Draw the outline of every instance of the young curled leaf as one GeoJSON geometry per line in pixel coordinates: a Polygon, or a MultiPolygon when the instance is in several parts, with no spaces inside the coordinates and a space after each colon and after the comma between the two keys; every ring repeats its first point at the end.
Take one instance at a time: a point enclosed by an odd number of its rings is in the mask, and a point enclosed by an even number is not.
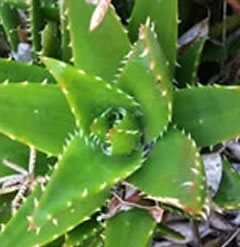
{"type": "Polygon", "coordinates": [[[138,143],[139,137],[140,123],[136,124],[136,119],[140,113],[139,108],[139,104],[135,101],[133,97],[129,95],[115,85],[110,84],[99,78],[86,73],[85,71],[79,70],[71,66],[56,60],[48,58],[43,58],[44,61],[47,67],[55,77],[68,101],[72,112],[76,119],[76,125],[83,136],[90,140],[90,137],[98,143],[98,139],[101,141],[108,142],[109,145],[108,154],[117,154],[130,153],[140,145],[136,146],[135,143],[138,143]],[[106,134],[106,138],[101,137],[106,134]]]}
{"type": "Polygon", "coordinates": [[[136,118],[129,112],[122,108],[117,109],[107,109],[104,113],[100,115],[100,117],[94,119],[91,125],[91,129],[93,138],[95,143],[100,143],[102,147],[103,151],[110,155],[121,155],[128,154],[132,152],[140,147],[140,136],[141,138],[140,128],[139,124],[136,118]]]}

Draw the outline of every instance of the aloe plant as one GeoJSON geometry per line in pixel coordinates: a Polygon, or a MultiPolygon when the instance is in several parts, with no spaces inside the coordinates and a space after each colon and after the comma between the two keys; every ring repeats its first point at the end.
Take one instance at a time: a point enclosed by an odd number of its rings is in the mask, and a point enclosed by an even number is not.
{"type": "MultiPolygon", "coordinates": [[[[167,0],[163,1],[151,0],[146,9],[146,3],[140,0],[136,0],[128,28],[122,25],[112,6],[104,10],[94,31],[90,24],[95,8],[102,10],[94,2],[85,0],[39,1],[33,0],[27,3],[20,0],[16,1],[5,0],[4,4],[14,10],[21,8],[29,10],[32,44],[34,54],[34,65],[25,65],[15,61],[1,60],[0,111],[0,156],[2,163],[0,167],[1,194],[12,191],[14,185],[19,194],[23,186],[27,186],[21,195],[21,205],[15,206],[16,213],[0,220],[3,224],[0,239],[1,247],[10,247],[18,243],[18,247],[46,246],[57,239],[55,246],[114,246],[129,246],[147,247],[155,233],[159,233],[159,229],[165,229],[161,221],[163,212],[170,210],[183,214],[187,217],[197,219],[205,218],[210,207],[204,172],[200,152],[201,148],[238,137],[240,132],[240,86],[200,86],[195,83],[201,49],[197,50],[190,58],[196,59],[195,66],[188,71],[186,62],[182,63],[181,79],[175,71],[177,53],[178,19],[177,0],[167,0]],[[37,150],[36,171],[29,186],[25,184],[26,176],[13,181],[12,172],[8,169],[6,161],[16,163],[15,168],[19,166],[27,167],[28,147],[37,150]],[[190,81],[181,83],[182,90],[172,82],[188,77],[190,81]],[[46,14],[56,10],[60,13],[50,20],[46,14]],[[132,190],[134,194],[129,196],[119,193],[120,187],[127,193],[132,190]],[[48,158],[53,156],[54,166],[48,164],[48,158]],[[184,88],[188,84],[192,84],[190,88],[184,88]],[[41,155],[45,157],[39,161],[41,155]]],[[[9,25],[15,25],[13,20],[9,20],[9,24],[4,26],[9,43],[14,51],[18,43],[17,38],[10,32],[9,25]]],[[[0,207],[7,212],[14,198],[4,195],[0,207]]],[[[221,197],[217,195],[216,202],[221,206],[221,197]]],[[[234,208],[239,207],[239,203],[234,203],[234,208]]],[[[202,48],[203,41],[199,40],[202,48]]]]}

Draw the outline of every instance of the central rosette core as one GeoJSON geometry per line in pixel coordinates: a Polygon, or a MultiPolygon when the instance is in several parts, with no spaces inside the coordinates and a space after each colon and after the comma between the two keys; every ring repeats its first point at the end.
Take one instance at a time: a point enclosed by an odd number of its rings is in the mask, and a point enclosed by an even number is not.
{"type": "Polygon", "coordinates": [[[126,110],[122,108],[110,108],[105,111],[97,118],[95,118],[90,127],[91,129],[91,136],[93,140],[96,144],[101,146],[102,150],[108,155],[127,155],[131,153],[135,150],[139,148],[141,135],[139,123],[138,119],[126,110]]]}

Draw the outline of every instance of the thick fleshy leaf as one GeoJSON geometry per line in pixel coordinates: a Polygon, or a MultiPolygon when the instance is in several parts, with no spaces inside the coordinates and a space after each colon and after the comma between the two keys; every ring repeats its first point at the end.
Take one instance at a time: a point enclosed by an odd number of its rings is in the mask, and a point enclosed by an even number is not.
{"type": "Polygon", "coordinates": [[[157,225],[154,233],[154,236],[157,237],[161,238],[162,237],[164,238],[165,237],[174,239],[179,240],[185,240],[185,236],[180,233],[179,232],[172,229],[167,226],[167,225],[161,223],[157,225]]]}
{"type": "Polygon", "coordinates": [[[214,87],[195,87],[181,90],[174,93],[173,120],[179,127],[184,129],[192,135],[199,147],[214,145],[220,142],[232,139],[240,135],[240,86],[216,86],[214,87]]]}
{"type": "Polygon", "coordinates": [[[93,239],[89,239],[85,241],[84,241],[83,245],[78,246],[81,247],[89,246],[94,247],[104,247],[104,241],[102,236],[101,235],[99,236],[91,238],[93,239]]]}
{"type": "Polygon", "coordinates": [[[179,65],[176,71],[176,79],[178,83],[178,87],[185,87],[188,85],[195,85],[197,78],[197,74],[198,68],[200,61],[203,48],[208,35],[208,24],[209,20],[205,19],[196,25],[192,28],[179,39],[179,56],[178,61],[179,65]]]}
{"type": "Polygon", "coordinates": [[[1,2],[9,4],[11,6],[18,8],[27,9],[28,5],[24,0],[2,0],[1,2]]]}
{"type": "MultiPolygon", "coordinates": [[[[2,163],[3,159],[6,159],[28,170],[29,152],[29,148],[25,145],[24,145],[1,134],[0,135],[0,178],[9,175],[15,175],[17,172],[7,167],[2,163]]],[[[0,202],[0,224],[5,223],[11,218],[11,203],[13,199],[17,192],[13,192],[13,193],[1,195],[0,202]]],[[[35,172],[35,176],[41,175],[45,175],[48,170],[49,163],[47,157],[43,154],[38,152],[36,157],[35,172]]]]}
{"type": "Polygon", "coordinates": [[[88,238],[85,240],[80,244],[77,243],[76,245],[69,245],[65,244],[64,247],[91,247],[89,246],[94,247],[104,247],[104,242],[103,237],[105,236],[101,235],[95,234],[97,235],[90,238],[88,238]]]}
{"type": "MultiPolygon", "coordinates": [[[[104,247],[104,241],[101,237],[101,236],[96,240],[94,241],[96,242],[91,243],[92,245],[92,247],[104,247]]],[[[83,245],[82,247],[84,247],[83,245]]]]}
{"type": "Polygon", "coordinates": [[[58,86],[54,85],[26,84],[13,83],[6,85],[0,85],[0,132],[4,133],[4,134],[25,144],[34,146],[38,149],[49,154],[56,155],[62,151],[62,147],[68,134],[73,132],[75,125],[75,121],[64,97],[58,86]]]}
{"type": "Polygon", "coordinates": [[[200,61],[201,55],[206,39],[202,38],[201,38],[189,47],[187,51],[180,57],[178,61],[179,65],[178,69],[176,71],[176,79],[178,83],[177,86],[180,88],[186,87],[186,86],[195,84],[197,80],[197,74],[198,68],[200,61]]]}
{"type": "Polygon", "coordinates": [[[41,4],[42,12],[45,18],[49,20],[49,21],[53,21],[59,23],[60,21],[60,16],[59,9],[60,1],[58,0],[41,0],[41,4]]]}
{"type": "Polygon", "coordinates": [[[180,53],[184,53],[187,49],[188,48],[198,40],[201,38],[207,38],[207,37],[209,30],[209,18],[207,18],[203,20],[195,25],[186,32],[180,37],[178,42],[179,48],[180,53]]]}
{"type": "Polygon", "coordinates": [[[60,56],[61,51],[60,46],[60,39],[58,35],[58,23],[52,21],[48,21],[48,22],[45,26],[44,31],[43,29],[41,38],[42,46],[41,55],[55,58],[59,58],[60,56]]]}
{"type": "Polygon", "coordinates": [[[62,59],[65,62],[69,62],[72,57],[72,50],[70,46],[70,33],[67,27],[68,27],[69,23],[68,22],[68,18],[66,13],[66,9],[67,1],[65,0],[61,0],[63,1],[59,1],[60,20],[61,41],[62,59]]]}
{"type": "Polygon", "coordinates": [[[42,227],[40,231],[36,228],[37,232],[31,229],[33,228],[31,217],[29,217],[32,213],[36,205],[36,203],[42,195],[41,189],[38,186],[34,191],[28,198],[24,205],[18,210],[16,215],[10,221],[5,227],[4,231],[0,235],[1,247],[6,247],[13,246],[17,243],[19,247],[24,247],[41,246],[54,240],[58,238],[65,232],[72,229],[74,227],[72,226],[65,227],[72,221],[77,221],[78,219],[82,219],[82,215],[87,214],[85,215],[91,214],[91,207],[93,207],[97,204],[103,204],[109,194],[105,190],[99,193],[93,197],[88,197],[87,201],[82,204],[82,208],[86,208],[86,204],[90,206],[84,211],[82,209],[80,213],[77,209],[74,213],[69,211],[63,214],[61,219],[61,227],[58,227],[56,221],[48,220],[45,225],[45,227],[42,227]],[[16,224],[18,226],[16,229],[16,224]],[[65,223],[68,222],[68,224],[65,223]]]}
{"type": "Polygon", "coordinates": [[[30,0],[29,3],[29,7],[30,23],[31,33],[32,45],[35,52],[39,52],[41,49],[41,31],[43,30],[44,26],[44,21],[41,8],[39,8],[41,4],[41,1],[39,0],[30,0]]]}
{"type": "Polygon", "coordinates": [[[100,78],[87,74],[83,71],[75,68],[62,62],[52,59],[44,58],[44,62],[51,73],[52,73],[59,84],[69,103],[72,111],[75,116],[76,120],[76,124],[83,132],[87,137],[90,133],[90,129],[94,119],[102,114],[107,110],[113,108],[111,109],[123,108],[134,114],[137,108],[138,104],[137,102],[133,101],[132,97],[123,92],[122,90],[113,85],[107,83],[100,78]]]}
{"type": "Polygon", "coordinates": [[[62,246],[66,247],[68,246],[64,246],[64,237],[62,236],[60,237],[57,239],[56,239],[49,243],[43,246],[44,247],[64,247],[62,246]]]}
{"type": "Polygon", "coordinates": [[[230,210],[239,210],[240,206],[240,197],[239,193],[240,189],[240,176],[237,171],[233,168],[229,161],[225,159],[223,162],[223,171],[221,183],[218,191],[214,198],[214,201],[220,208],[230,210]]]}
{"type": "Polygon", "coordinates": [[[60,19],[59,10],[57,7],[44,7],[41,9],[42,11],[43,16],[47,19],[55,22],[59,22],[60,19]]]}
{"type": "MultiPolygon", "coordinates": [[[[86,239],[81,242],[76,242],[76,244],[74,245],[69,245],[69,244],[67,241],[64,246],[65,247],[90,247],[88,246],[95,247],[104,247],[104,242],[101,235],[96,234],[96,236],[93,236],[86,239]]],[[[63,246],[58,246],[61,247],[63,246]]]]}
{"type": "Polygon", "coordinates": [[[64,149],[65,150],[62,156],[59,156],[59,161],[56,165],[55,170],[48,185],[33,214],[34,220],[34,224],[41,229],[48,225],[48,221],[52,221],[56,226],[56,231],[63,234],[68,228],[73,227],[84,221],[92,214],[101,207],[107,198],[108,194],[107,192],[114,184],[130,175],[139,168],[141,167],[142,154],[141,151],[136,152],[129,156],[114,157],[110,157],[101,152],[100,148],[91,146],[86,139],[80,137],[79,132],[69,143],[64,149]],[[61,196],[58,195],[61,190],[61,196]]]}
{"type": "MultiPolygon", "coordinates": [[[[9,138],[9,137],[5,136],[2,134],[0,134],[0,177],[2,177],[8,175],[15,174],[16,172],[9,168],[4,165],[3,166],[2,160],[5,159],[14,163],[28,170],[29,156],[30,152],[30,148],[27,146],[23,144],[9,138]]],[[[35,171],[35,175],[45,175],[48,171],[50,166],[54,160],[50,158],[48,160],[47,156],[40,152],[37,152],[36,158],[35,171]]]]}
{"type": "Polygon", "coordinates": [[[115,13],[114,9],[110,8],[104,20],[96,30],[92,32],[89,31],[90,20],[95,6],[84,1],[68,0],[66,10],[68,12],[68,16],[70,27],[70,31],[72,42],[74,64],[80,69],[86,70],[86,72],[94,75],[99,76],[108,81],[111,81],[116,73],[122,58],[130,50],[130,44],[127,35],[115,13]]]}
{"type": "Polygon", "coordinates": [[[66,234],[65,239],[65,245],[66,247],[77,246],[88,246],[84,243],[86,243],[86,241],[90,241],[98,235],[103,231],[103,226],[94,218],[93,218],[81,224],[71,231],[66,234]]]}
{"type": "Polygon", "coordinates": [[[11,202],[13,199],[13,195],[7,194],[3,195],[1,195],[0,204],[0,225],[5,224],[9,221],[12,215],[11,208],[11,202]]]}
{"type": "MultiPolygon", "coordinates": [[[[46,18],[53,21],[59,21],[58,7],[57,9],[57,7],[53,5],[51,7],[52,2],[48,0],[49,4],[43,4],[42,0],[41,2],[41,9],[42,13],[44,16],[46,18]]],[[[25,10],[27,10],[29,7],[30,1],[20,0],[1,0],[2,3],[6,3],[13,7],[18,8],[25,10]]]]}
{"type": "MultiPolygon", "coordinates": [[[[29,169],[28,165],[29,161],[29,149],[27,146],[17,142],[1,134],[0,135],[0,179],[6,176],[11,175],[17,175],[16,171],[13,170],[7,167],[2,163],[3,159],[7,159],[7,160],[16,164],[27,170],[29,169]]],[[[6,224],[12,216],[11,203],[16,195],[16,191],[8,194],[2,194],[0,198],[0,224],[6,224]]],[[[35,168],[35,176],[44,176],[48,172],[49,168],[49,161],[46,156],[42,153],[37,152],[35,168]]],[[[0,191],[2,186],[1,184],[0,191]]]]}
{"type": "Polygon", "coordinates": [[[16,52],[18,47],[18,45],[20,42],[20,38],[18,34],[18,27],[20,24],[20,20],[19,15],[16,9],[11,7],[8,3],[1,3],[0,6],[0,19],[3,26],[8,39],[8,41],[13,51],[16,52]]]}
{"type": "Polygon", "coordinates": [[[91,134],[93,137],[94,142],[100,144],[102,147],[103,151],[111,155],[123,155],[128,154],[140,146],[140,142],[141,134],[139,130],[139,125],[137,119],[136,119],[124,109],[112,110],[114,109],[109,109],[98,117],[94,119],[91,125],[91,134]]]}
{"type": "Polygon", "coordinates": [[[147,211],[140,209],[135,208],[130,210],[131,211],[117,213],[117,215],[107,221],[106,228],[106,232],[105,247],[131,247],[135,246],[140,247],[148,247],[151,241],[151,238],[156,224],[153,218],[149,215],[147,211]]]}
{"type": "Polygon", "coordinates": [[[170,64],[170,70],[173,71],[175,67],[177,48],[177,41],[178,19],[178,0],[150,0],[146,1],[140,0],[136,0],[132,15],[130,20],[129,27],[129,34],[132,41],[136,41],[138,36],[138,31],[141,24],[145,23],[147,18],[150,17],[151,21],[154,22],[158,40],[160,45],[165,53],[166,57],[170,64]]]}
{"type": "Polygon", "coordinates": [[[124,61],[125,65],[117,80],[117,86],[123,89],[123,90],[131,95],[140,103],[143,114],[143,123],[146,140],[150,141],[155,138],[166,129],[168,122],[171,121],[172,109],[172,88],[169,73],[169,69],[166,64],[166,60],[162,51],[154,35],[154,31],[150,30],[149,23],[146,25],[142,25],[140,29],[139,39],[124,61]]]}
{"type": "Polygon", "coordinates": [[[3,135],[4,134],[0,134],[0,177],[4,176],[9,175],[13,172],[12,171],[10,168],[8,168],[2,164],[2,161],[4,158],[8,160],[18,164],[27,168],[28,158],[29,152],[29,148],[26,146],[18,142],[13,140],[8,137],[3,135]]]}
{"type": "Polygon", "coordinates": [[[41,7],[46,7],[50,8],[57,7],[58,1],[59,0],[41,0],[41,7]]]}
{"type": "Polygon", "coordinates": [[[195,143],[189,135],[188,138],[185,134],[174,128],[170,128],[168,132],[160,139],[158,140],[149,156],[147,160],[140,170],[133,174],[128,180],[128,181],[151,197],[155,198],[162,202],[176,207],[181,209],[187,213],[193,215],[200,214],[203,208],[206,197],[205,176],[200,156],[195,143]]]}
{"type": "Polygon", "coordinates": [[[33,209],[34,202],[34,198],[39,197],[41,194],[40,188],[36,188],[32,194],[29,197],[25,203],[17,212],[17,213],[4,228],[0,234],[0,238],[1,246],[9,247],[9,245],[14,244],[17,242],[19,247],[28,246],[34,245],[36,242],[36,233],[34,232],[28,232],[28,226],[29,224],[27,218],[31,213],[33,209]],[[16,231],[16,224],[18,224],[18,231],[16,231]],[[27,245],[26,242],[30,242],[31,244],[32,245],[27,245]],[[20,243],[23,241],[24,245],[20,243]]]}
{"type": "Polygon", "coordinates": [[[33,82],[45,82],[50,83],[55,82],[55,81],[51,74],[45,69],[39,66],[12,61],[4,59],[0,59],[0,82],[8,81],[11,82],[24,82],[28,81],[33,82]]]}

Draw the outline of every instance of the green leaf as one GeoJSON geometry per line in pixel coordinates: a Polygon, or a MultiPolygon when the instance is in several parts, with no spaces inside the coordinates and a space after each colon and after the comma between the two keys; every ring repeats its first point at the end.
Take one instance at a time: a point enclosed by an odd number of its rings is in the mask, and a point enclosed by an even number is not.
{"type": "Polygon", "coordinates": [[[55,80],[49,72],[45,69],[39,66],[35,65],[21,63],[4,59],[0,59],[0,72],[1,70],[0,77],[0,82],[8,81],[13,82],[24,82],[28,81],[33,82],[46,82],[50,83],[55,82],[55,80]]]}
{"type": "Polygon", "coordinates": [[[81,224],[71,231],[66,234],[65,239],[66,239],[65,242],[66,247],[75,246],[82,246],[80,245],[87,246],[85,241],[92,241],[92,237],[93,238],[97,237],[95,236],[102,232],[103,228],[103,226],[94,218],[91,219],[81,224]]]}
{"type": "Polygon", "coordinates": [[[186,239],[185,236],[178,232],[168,227],[167,225],[161,223],[157,225],[154,233],[154,236],[166,238],[166,237],[168,238],[172,238],[178,240],[184,240],[186,239]]]}
{"type": "Polygon", "coordinates": [[[34,200],[34,198],[38,197],[42,194],[39,187],[34,190],[34,191],[28,198],[24,205],[18,210],[14,218],[13,216],[10,221],[4,229],[0,234],[0,238],[1,246],[9,247],[12,244],[16,244],[17,242],[19,247],[27,247],[29,242],[33,245],[36,243],[36,236],[35,232],[31,232],[27,231],[29,223],[26,217],[30,215],[33,208],[34,200]],[[24,245],[20,243],[24,240],[24,245]],[[16,228],[16,225],[18,225],[18,228],[16,228]],[[18,229],[18,231],[15,230],[18,229]]]}
{"type": "Polygon", "coordinates": [[[86,220],[91,215],[101,207],[109,195],[108,190],[116,183],[130,175],[141,166],[142,154],[140,151],[134,153],[130,156],[110,157],[101,152],[99,148],[90,146],[86,139],[82,138],[78,134],[70,140],[68,146],[64,147],[64,153],[58,157],[59,162],[56,164],[55,171],[52,176],[50,181],[46,188],[45,192],[42,196],[37,207],[34,211],[33,215],[34,219],[34,224],[41,229],[46,227],[49,221],[52,221],[58,234],[66,232],[66,229],[73,228],[80,223],[86,220]],[[61,196],[58,195],[61,190],[61,196]]]}
{"type": "MultiPolygon", "coordinates": [[[[28,170],[29,168],[29,154],[30,152],[29,147],[9,138],[1,134],[0,135],[0,178],[10,175],[15,175],[17,172],[5,166],[2,161],[5,159],[18,165],[28,170]]],[[[16,196],[16,192],[12,193],[6,194],[1,195],[0,200],[0,224],[5,223],[4,224],[8,222],[12,215],[11,208],[11,203],[15,196],[16,196]]],[[[36,176],[44,176],[48,171],[51,164],[52,159],[48,159],[43,153],[37,152],[35,167],[34,172],[36,176]]]]}
{"type": "Polygon", "coordinates": [[[78,244],[74,245],[67,245],[63,247],[87,247],[85,246],[90,247],[88,246],[95,247],[104,247],[104,244],[103,235],[97,235],[95,236],[94,236],[90,238],[89,238],[84,241],[79,245],[78,244]]]}
{"type": "Polygon", "coordinates": [[[56,7],[59,1],[57,0],[41,0],[41,7],[46,7],[51,8],[56,7]]]}
{"type": "Polygon", "coordinates": [[[85,246],[85,242],[84,241],[84,245],[80,246],[81,247],[89,246],[94,247],[104,247],[104,242],[101,236],[99,236],[97,237],[92,239],[87,242],[85,246]]]}
{"type": "Polygon", "coordinates": [[[7,137],[2,134],[0,134],[0,177],[12,174],[12,170],[3,165],[2,161],[4,158],[12,162],[22,166],[25,168],[27,168],[29,152],[29,148],[27,146],[20,143],[7,137]]]}
{"type": "MultiPolygon", "coordinates": [[[[6,226],[5,230],[0,235],[1,247],[5,247],[14,246],[14,244],[18,243],[18,247],[24,247],[41,246],[54,240],[58,238],[65,232],[72,229],[72,227],[65,228],[63,232],[62,228],[65,226],[66,227],[66,221],[75,221],[84,214],[87,210],[80,212],[76,210],[75,214],[68,212],[68,214],[63,214],[61,219],[62,223],[61,227],[56,226],[53,222],[49,220],[44,227],[41,228],[40,233],[29,229],[30,224],[28,219],[32,212],[34,208],[34,203],[40,198],[42,193],[38,187],[33,194],[31,194],[24,205],[20,208],[15,216],[10,221],[6,226]],[[18,226],[16,229],[16,224],[18,226]]],[[[103,203],[108,193],[103,192],[93,197],[89,197],[87,203],[92,206],[93,205],[103,203]]],[[[83,208],[87,205],[83,202],[83,208]]]]}
{"type": "Polygon", "coordinates": [[[54,240],[51,242],[43,246],[44,247],[64,247],[62,246],[66,247],[68,246],[64,246],[64,237],[62,236],[58,238],[59,239],[54,240]]]}
{"type": "Polygon", "coordinates": [[[52,73],[59,84],[68,101],[72,111],[76,119],[76,124],[78,128],[82,130],[84,135],[89,136],[91,131],[91,125],[96,117],[101,117],[99,116],[109,109],[123,108],[128,110],[132,113],[135,113],[138,105],[131,97],[118,88],[113,85],[107,83],[100,78],[87,74],[83,71],[75,68],[62,62],[53,59],[43,58],[44,62],[51,73],[52,73]]]}
{"type": "MultiPolygon", "coordinates": [[[[9,175],[17,174],[13,170],[3,165],[2,160],[6,159],[28,170],[29,154],[29,149],[27,146],[17,142],[1,134],[0,135],[0,178],[9,175]]],[[[11,202],[16,194],[17,193],[11,193],[9,194],[1,195],[0,200],[0,223],[6,223],[11,217],[11,202]]],[[[45,175],[48,170],[49,162],[48,158],[43,154],[38,152],[36,157],[35,172],[36,176],[40,175],[41,176],[45,175]]]]}
{"type": "Polygon", "coordinates": [[[70,27],[70,31],[72,43],[74,64],[80,69],[82,69],[91,74],[102,77],[104,80],[111,81],[114,77],[120,64],[120,62],[123,57],[129,51],[130,47],[128,38],[119,20],[116,15],[114,10],[110,8],[104,20],[98,28],[93,32],[89,31],[90,20],[95,6],[84,1],[68,0],[66,11],[68,12],[68,16],[70,27]]]}
{"type": "Polygon", "coordinates": [[[54,85],[41,85],[36,83],[27,85],[26,84],[13,83],[6,85],[0,85],[0,131],[10,137],[30,146],[32,145],[38,149],[51,155],[57,155],[62,152],[62,148],[69,133],[72,133],[75,127],[74,123],[74,119],[70,111],[66,101],[58,86],[54,85]]]}
{"type": "Polygon", "coordinates": [[[177,46],[178,20],[178,0],[161,0],[163,1],[155,0],[150,0],[146,1],[140,0],[136,0],[132,15],[130,19],[129,26],[129,34],[132,41],[136,41],[138,36],[138,32],[140,25],[145,23],[147,18],[150,17],[150,19],[155,25],[155,29],[157,34],[157,38],[161,47],[163,50],[170,65],[170,71],[173,72],[175,67],[176,60],[177,46]]]}
{"type": "Polygon", "coordinates": [[[41,4],[41,0],[30,0],[29,3],[30,4],[29,8],[30,24],[32,44],[33,48],[36,53],[40,51],[41,49],[41,31],[43,30],[44,26],[44,21],[41,8],[40,9],[41,4]]]}
{"type": "Polygon", "coordinates": [[[123,155],[128,154],[140,147],[140,142],[141,134],[139,130],[139,125],[136,119],[130,113],[123,109],[112,110],[114,109],[109,109],[104,112],[98,117],[94,119],[91,125],[91,135],[93,140],[96,139],[94,143],[100,143],[102,147],[103,151],[110,155],[123,155]]]}
{"type": "Polygon", "coordinates": [[[55,58],[59,58],[61,50],[60,49],[60,40],[58,34],[58,25],[56,22],[50,21],[46,24],[46,25],[42,33],[42,37],[41,38],[42,42],[42,46],[41,55],[55,58]]]}
{"type": "Polygon", "coordinates": [[[6,195],[1,195],[0,206],[0,224],[3,225],[1,224],[6,224],[10,219],[12,215],[10,214],[12,213],[11,210],[11,201],[13,200],[13,196],[9,194],[4,194],[6,195]]]}
{"type": "Polygon", "coordinates": [[[23,0],[1,0],[1,2],[6,3],[14,7],[19,8],[26,9],[28,8],[28,4],[23,0]]]}
{"type": "Polygon", "coordinates": [[[40,10],[42,10],[42,13],[44,17],[50,21],[59,22],[60,19],[59,10],[57,7],[44,7],[40,10]]]}
{"type": "Polygon", "coordinates": [[[176,79],[178,83],[178,86],[182,88],[187,86],[188,85],[193,85],[196,83],[197,77],[198,66],[199,66],[201,55],[206,39],[202,38],[201,38],[192,45],[191,46],[179,59],[179,66],[176,72],[176,79]]]}
{"type": "MultiPolygon", "coordinates": [[[[3,159],[6,159],[28,170],[29,156],[30,151],[29,147],[23,144],[11,139],[8,137],[1,134],[0,135],[0,177],[1,177],[15,173],[13,170],[5,166],[2,162],[3,159]]],[[[49,168],[48,166],[52,164],[52,159],[48,159],[47,156],[40,152],[37,152],[36,158],[35,171],[35,175],[39,175],[43,176],[44,175],[48,172],[49,168]]]]}
{"type": "Polygon", "coordinates": [[[230,210],[238,210],[240,207],[240,197],[239,193],[240,189],[240,176],[238,173],[232,166],[227,159],[224,159],[223,164],[223,170],[222,179],[218,190],[214,198],[214,201],[220,208],[230,210]]]}
{"type": "Polygon", "coordinates": [[[136,121],[133,120],[137,120],[132,118],[126,113],[127,116],[124,116],[123,120],[117,121],[116,122],[113,127],[109,131],[107,135],[109,142],[111,150],[111,154],[114,155],[123,155],[128,154],[132,152],[140,147],[140,142],[141,134],[137,127],[139,127],[136,121]],[[131,127],[135,127],[137,128],[131,129],[131,127]]]}
{"type": "Polygon", "coordinates": [[[191,215],[201,214],[206,197],[205,178],[204,171],[199,153],[198,152],[195,142],[188,136],[174,128],[170,128],[168,132],[160,139],[156,143],[152,151],[140,170],[133,174],[128,180],[131,183],[149,196],[159,201],[179,208],[191,215]]]}
{"type": "Polygon", "coordinates": [[[0,3],[0,19],[7,37],[9,43],[13,52],[16,52],[18,48],[18,44],[20,43],[20,38],[18,33],[18,29],[20,25],[20,20],[19,15],[16,9],[11,7],[8,3],[0,3]]]}
{"type": "MultiPolygon", "coordinates": [[[[49,221],[45,228],[42,228],[39,233],[30,229],[33,227],[32,223],[29,217],[34,209],[35,203],[39,200],[40,196],[41,198],[42,192],[38,185],[27,199],[23,206],[19,209],[14,217],[12,217],[8,224],[5,227],[4,231],[0,235],[1,247],[6,247],[13,246],[17,243],[19,247],[24,247],[41,246],[47,243],[51,242],[59,237],[59,232],[56,226],[51,222],[53,221],[49,221]],[[18,226],[16,229],[16,225],[18,226]]],[[[97,202],[99,197],[95,197],[97,202]]],[[[94,202],[94,200],[91,201],[94,202]]]]}
{"type": "Polygon", "coordinates": [[[59,1],[60,20],[61,41],[62,59],[65,62],[70,62],[70,61],[72,57],[72,50],[70,46],[70,33],[68,29],[69,21],[68,23],[68,18],[66,13],[66,9],[67,1],[65,0],[61,0],[63,1],[59,1]]]}
{"type": "Polygon", "coordinates": [[[194,85],[196,82],[198,69],[200,62],[203,48],[208,35],[208,31],[209,19],[207,18],[197,24],[192,28],[185,33],[179,40],[180,52],[178,60],[179,65],[176,70],[176,79],[178,83],[178,87],[184,88],[188,85],[194,85]]]}
{"type": "Polygon", "coordinates": [[[211,87],[196,87],[185,89],[175,92],[174,97],[173,116],[173,120],[179,127],[184,129],[192,135],[199,147],[202,147],[210,145],[214,145],[220,142],[232,139],[240,135],[240,124],[239,126],[240,118],[240,86],[219,86],[211,87]]]}
{"type": "Polygon", "coordinates": [[[79,246],[80,247],[90,246],[93,247],[104,247],[104,242],[102,238],[102,236],[97,236],[97,237],[90,239],[84,242],[83,245],[79,246]]]}
{"type": "MultiPolygon", "coordinates": [[[[58,8],[54,6],[51,6],[52,2],[51,4],[51,1],[48,1],[50,4],[41,4],[41,9],[42,13],[44,16],[46,18],[53,21],[59,21],[59,19],[58,8]]],[[[29,7],[29,1],[27,4],[26,0],[1,0],[1,2],[6,3],[13,7],[18,8],[25,10],[27,10],[29,7]]],[[[40,2],[42,3],[42,1],[40,2]]]]}
{"type": "Polygon", "coordinates": [[[155,38],[153,32],[148,25],[142,25],[140,30],[139,39],[127,56],[126,61],[124,61],[125,65],[117,80],[117,86],[121,88],[135,98],[140,103],[143,114],[143,126],[145,130],[145,136],[148,142],[155,138],[166,129],[168,122],[171,121],[172,109],[172,88],[168,69],[164,55],[155,38]]]}
{"type": "Polygon", "coordinates": [[[156,223],[155,223],[153,218],[145,211],[141,209],[134,208],[129,211],[125,212],[121,212],[112,218],[107,221],[106,228],[106,232],[105,247],[131,247],[135,246],[140,247],[148,247],[151,242],[151,238],[153,234],[156,223]]]}

